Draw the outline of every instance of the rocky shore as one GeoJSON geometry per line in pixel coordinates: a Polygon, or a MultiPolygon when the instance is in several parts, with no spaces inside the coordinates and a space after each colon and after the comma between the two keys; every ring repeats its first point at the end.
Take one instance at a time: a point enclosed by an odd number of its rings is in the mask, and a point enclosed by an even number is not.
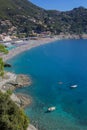
{"type": "Polygon", "coordinates": [[[31,77],[29,77],[26,75],[21,74],[17,75],[13,73],[7,72],[5,72],[5,76],[4,77],[0,79],[0,90],[5,90],[3,91],[11,90],[15,90],[16,88],[30,86],[32,84],[31,77]]]}
{"type": "MultiPolygon", "coordinates": [[[[0,79],[0,90],[5,93],[5,92],[9,90],[12,91],[13,91],[18,88],[23,87],[29,86],[33,83],[32,82],[31,78],[26,75],[21,74],[19,75],[13,74],[15,73],[5,72],[5,76],[4,77],[0,79]]],[[[31,103],[31,98],[30,97],[23,94],[14,94],[14,92],[11,96],[11,98],[14,102],[15,100],[15,103],[19,106],[24,108],[25,107],[31,103]]]]}
{"type": "MultiPolygon", "coordinates": [[[[0,78],[0,91],[2,91],[4,93],[8,91],[9,90],[13,91],[14,90],[17,88],[22,87],[30,86],[32,83],[32,82],[31,78],[26,75],[21,74],[19,75],[13,74],[15,73],[5,72],[5,76],[2,78],[0,78]]],[[[16,93],[16,94],[12,92],[12,95],[11,93],[10,97],[19,107],[24,108],[28,106],[32,102],[32,98],[30,96],[20,93],[16,93]]],[[[38,130],[32,125],[30,123],[27,129],[28,130],[38,130]]]]}
{"type": "Polygon", "coordinates": [[[21,75],[17,75],[17,77],[15,81],[15,84],[18,86],[16,87],[21,87],[30,86],[32,83],[30,76],[28,77],[27,75],[19,74],[21,75]]]}
{"type": "Polygon", "coordinates": [[[24,108],[28,106],[28,104],[29,106],[32,101],[32,98],[29,96],[21,93],[17,93],[17,94],[12,93],[11,98],[19,107],[24,108]]]}

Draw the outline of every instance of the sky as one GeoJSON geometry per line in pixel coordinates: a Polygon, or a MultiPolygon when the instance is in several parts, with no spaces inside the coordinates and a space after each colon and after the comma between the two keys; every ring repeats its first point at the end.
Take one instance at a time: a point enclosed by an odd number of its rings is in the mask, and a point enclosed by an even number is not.
{"type": "Polygon", "coordinates": [[[47,9],[51,9],[55,10],[64,11],[72,10],[72,9],[77,7],[82,6],[87,8],[87,0],[30,0],[31,2],[43,8],[47,9]]]}

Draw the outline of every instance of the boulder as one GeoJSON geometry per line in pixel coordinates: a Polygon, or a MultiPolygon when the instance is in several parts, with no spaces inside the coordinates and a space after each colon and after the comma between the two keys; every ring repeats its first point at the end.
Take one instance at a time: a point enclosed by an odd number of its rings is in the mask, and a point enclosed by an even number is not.
{"type": "Polygon", "coordinates": [[[8,63],[4,63],[4,67],[12,67],[12,65],[8,63]]]}

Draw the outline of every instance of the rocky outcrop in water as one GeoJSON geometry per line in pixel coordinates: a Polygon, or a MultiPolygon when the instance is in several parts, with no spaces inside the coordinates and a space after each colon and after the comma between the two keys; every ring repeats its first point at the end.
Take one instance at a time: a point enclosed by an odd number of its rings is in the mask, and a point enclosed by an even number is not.
{"type": "Polygon", "coordinates": [[[10,80],[9,78],[8,77],[7,82],[5,82],[5,85],[3,82],[3,86],[0,88],[5,91],[9,90],[13,90],[12,91],[16,89],[17,88],[29,86],[32,84],[31,78],[26,75],[20,74],[21,75],[16,75],[15,79],[13,79],[14,77],[10,80]],[[8,80],[9,79],[9,82],[8,80]]]}
{"type": "Polygon", "coordinates": [[[31,78],[26,75],[21,74],[17,76],[15,83],[18,84],[18,87],[26,86],[30,86],[32,82],[31,83],[31,78]]]}

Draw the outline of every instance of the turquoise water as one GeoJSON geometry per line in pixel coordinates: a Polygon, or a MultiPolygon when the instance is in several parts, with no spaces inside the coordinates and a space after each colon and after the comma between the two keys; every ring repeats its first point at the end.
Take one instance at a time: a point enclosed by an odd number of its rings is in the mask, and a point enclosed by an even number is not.
{"type": "Polygon", "coordinates": [[[17,47],[13,45],[9,45],[11,46],[7,47],[7,50],[11,50],[17,47]]]}
{"type": "Polygon", "coordinates": [[[16,90],[16,92],[21,92],[27,94],[29,94],[32,98],[32,104],[28,107],[25,110],[26,114],[28,115],[30,119],[32,124],[33,124],[41,130],[87,130],[87,40],[61,40],[63,41],[58,41],[32,49],[17,56],[10,60],[8,61],[14,66],[9,70],[17,73],[21,73],[30,75],[32,78],[33,82],[32,86],[16,90]],[[47,108],[51,106],[56,106],[56,110],[50,113],[46,113],[47,108]],[[78,87],[74,89],[70,89],[70,86],[75,85],[77,83],[78,87]],[[60,85],[59,82],[63,82],[60,85]]]}

